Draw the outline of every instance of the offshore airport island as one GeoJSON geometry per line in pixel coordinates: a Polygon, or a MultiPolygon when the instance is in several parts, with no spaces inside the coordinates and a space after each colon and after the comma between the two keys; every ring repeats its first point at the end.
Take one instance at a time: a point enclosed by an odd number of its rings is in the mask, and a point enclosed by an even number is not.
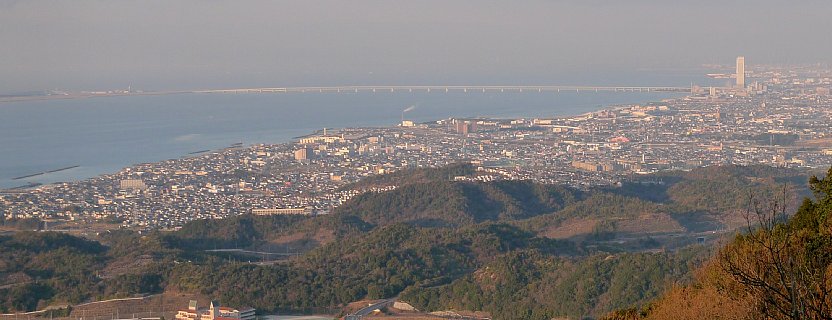
{"type": "MultiPolygon", "coordinates": [[[[635,105],[621,105],[585,114],[548,118],[451,118],[419,123],[407,119],[407,109],[403,109],[401,122],[388,127],[325,128],[287,143],[247,145],[235,144],[222,149],[188,152],[178,159],[134,165],[114,173],[74,182],[21,186],[0,191],[0,207],[6,231],[18,228],[53,231],[92,238],[131,229],[139,253],[146,237],[160,237],[161,245],[232,261],[238,268],[319,268],[326,277],[337,277],[330,255],[355,256],[333,246],[348,234],[385,226],[388,232],[416,232],[397,229],[401,220],[416,226],[466,228],[504,229],[495,222],[510,221],[511,227],[534,231],[536,238],[558,242],[568,256],[601,252],[607,253],[597,263],[618,259],[615,254],[667,253],[715,242],[747,226],[736,200],[747,196],[741,190],[727,196],[719,186],[702,187],[704,183],[745,183],[762,188],[784,189],[791,200],[808,193],[804,186],[808,176],[824,172],[832,162],[832,70],[810,67],[745,66],[745,58],[737,58],[735,74],[709,75],[733,79],[732,87],[692,87],[685,96],[635,105]],[[485,199],[497,209],[486,216],[464,217],[474,204],[468,202],[454,203],[457,191],[462,199],[485,199]],[[285,224],[265,235],[256,222],[275,221],[285,224]],[[420,203],[412,195],[431,195],[439,200],[420,203]],[[450,208],[459,209],[459,216],[436,215],[450,208]],[[222,240],[201,240],[208,232],[222,240]],[[713,193],[702,200],[701,193],[713,193]]],[[[296,313],[340,315],[347,319],[376,318],[382,319],[499,318],[499,311],[462,310],[434,304],[423,294],[402,288],[418,285],[428,289],[489,276],[485,268],[471,275],[395,275],[395,288],[373,284],[345,295],[334,293],[321,302],[294,305],[290,296],[276,303],[279,307],[262,310],[266,302],[232,298],[236,294],[213,291],[189,292],[183,282],[172,296],[159,295],[161,282],[148,289],[108,292],[121,300],[100,309],[81,306],[65,312],[77,318],[83,310],[96,319],[110,319],[131,312],[134,318],[171,317],[176,312],[176,319],[251,319],[254,313],[296,313]],[[221,307],[217,295],[230,304],[237,309],[221,307]],[[132,298],[141,306],[123,305],[132,298]]],[[[94,277],[105,282],[158,263],[152,253],[140,253],[128,263],[112,265],[94,277]]],[[[565,316],[599,316],[621,305],[610,304],[600,310],[581,306],[564,307],[565,316]]],[[[39,282],[31,276],[1,274],[3,286],[39,282]]],[[[197,258],[182,254],[173,259],[178,268],[196,262],[197,258]]],[[[97,300],[91,295],[78,294],[86,300],[97,300]]],[[[286,94],[336,94],[340,93],[281,93],[286,94]]],[[[519,231],[510,238],[524,238],[519,231]]],[[[372,238],[374,230],[360,239],[372,238]]]]}

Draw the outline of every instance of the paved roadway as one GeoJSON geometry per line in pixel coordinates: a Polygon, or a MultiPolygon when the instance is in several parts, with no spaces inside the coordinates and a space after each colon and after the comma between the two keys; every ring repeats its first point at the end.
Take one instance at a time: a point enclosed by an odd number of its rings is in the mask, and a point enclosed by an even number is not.
{"type": "Polygon", "coordinates": [[[346,320],[359,320],[373,312],[375,310],[383,308],[395,302],[395,298],[384,300],[371,305],[367,307],[363,308],[352,314],[348,315],[343,318],[346,320]]]}
{"type": "Polygon", "coordinates": [[[272,252],[254,251],[242,249],[211,249],[209,250],[204,250],[207,252],[216,252],[223,253],[221,252],[240,253],[258,255],[267,255],[288,256],[296,256],[300,253],[280,253],[272,252]]]}

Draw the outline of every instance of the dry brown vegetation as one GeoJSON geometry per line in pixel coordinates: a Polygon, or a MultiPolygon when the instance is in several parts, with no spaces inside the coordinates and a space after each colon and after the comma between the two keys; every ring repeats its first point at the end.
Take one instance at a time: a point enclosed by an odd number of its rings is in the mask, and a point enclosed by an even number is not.
{"type": "Polygon", "coordinates": [[[605,319],[826,319],[832,318],[832,167],[825,178],[810,177],[809,184],[815,199],[806,199],[793,216],[789,217],[789,193],[785,187],[780,195],[749,199],[745,232],[739,235],[698,271],[696,279],[692,284],[674,287],[657,300],[641,309],[635,308],[617,311],[607,315],[605,319]]]}
{"type": "Polygon", "coordinates": [[[760,315],[755,312],[755,297],[747,292],[737,282],[730,280],[727,274],[716,263],[712,263],[699,270],[697,284],[688,286],[675,286],[653,306],[647,318],[659,320],[670,319],[759,319],[760,315]]]}
{"type": "MultiPolygon", "coordinates": [[[[73,306],[69,315],[65,317],[53,317],[53,319],[73,319],[106,320],[122,318],[139,317],[163,317],[167,319],[172,319],[178,309],[182,309],[187,307],[190,300],[196,300],[201,304],[207,304],[211,301],[207,297],[195,294],[179,293],[167,293],[140,298],[125,300],[120,300],[104,301],[73,306]]],[[[35,313],[27,315],[0,315],[0,320],[15,320],[30,319],[50,317],[42,313],[35,313]]]]}

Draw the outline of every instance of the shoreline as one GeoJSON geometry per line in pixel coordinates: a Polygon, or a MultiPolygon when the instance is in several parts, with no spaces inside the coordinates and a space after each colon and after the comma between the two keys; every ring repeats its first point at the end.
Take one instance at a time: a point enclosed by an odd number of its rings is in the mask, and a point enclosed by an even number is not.
{"type": "MultiPolygon", "coordinates": [[[[660,99],[652,99],[640,102],[618,103],[603,105],[597,105],[597,109],[580,113],[559,115],[548,117],[526,116],[519,116],[475,117],[481,119],[490,119],[497,120],[538,118],[545,119],[555,119],[584,116],[599,112],[610,110],[616,110],[634,105],[654,103],[671,100],[682,99],[689,96],[689,94],[675,93],[672,97],[660,99]]],[[[212,153],[221,152],[231,149],[246,148],[260,144],[289,144],[301,138],[321,134],[321,129],[311,129],[305,134],[287,137],[278,141],[245,144],[239,143],[183,153],[175,157],[175,159],[183,159],[197,157],[212,153]]],[[[37,190],[64,183],[77,183],[113,174],[142,163],[130,163],[120,167],[114,171],[109,171],[83,177],[61,181],[44,182],[28,181],[28,184],[20,186],[11,186],[0,188],[1,191],[24,191],[37,190]]],[[[68,167],[36,173],[8,179],[12,181],[26,180],[26,179],[80,167],[81,165],[68,167]]],[[[330,128],[335,131],[347,128],[394,128],[398,125],[377,126],[367,125],[330,128]]],[[[139,96],[160,95],[158,94],[122,94],[120,95],[98,95],[90,97],[118,97],[139,96]]],[[[163,157],[155,161],[145,161],[143,163],[154,163],[173,158],[163,157]]],[[[431,120],[417,122],[424,123],[436,121],[444,118],[435,118],[431,120]]],[[[656,94],[666,95],[669,93],[657,92],[656,94]]],[[[4,101],[0,100],[0,104],[4,101]]]]}

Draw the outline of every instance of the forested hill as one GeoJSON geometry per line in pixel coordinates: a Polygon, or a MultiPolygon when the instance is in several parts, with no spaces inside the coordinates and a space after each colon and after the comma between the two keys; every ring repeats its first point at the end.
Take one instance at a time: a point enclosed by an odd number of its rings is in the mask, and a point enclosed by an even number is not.
{"type": "Polygon", "coordinates": [[[737,167],[701,168],[693,171],[642,177],[625,183],[620,187],[581,191],[564,186],[544,185],[528,181],[462,182],[448,181],[447,171],[467,171],[468,165],[457,165],[452,169],[418,169],[418,182],[404,183],[395,190],[380,193],[368,192],[354,198],[335,210],[332,215],[314,217],[292,216],[242,216],[220,221],[206,220],[189,223],[178,232],[166,236],[166,241],[183,248],[198,247],[204,249],[259,246],[280,237],[303,239],[307,249],[353,233],[362,233],[376,227],[399,223],[422,227],[461,227],[488,221],[510,223],[543,236],[566,239],[602,233],[608,238],[612,234],[644,235],[692,232],[699,233],[714,230],[726,231],[744,225],[743,212],[751,194],[764,198],[782,192],[784,187],[792,203],[809,192],[804,183],[809,177],[803,172],[780,168],[756,167],[737,167]]]}
{"type": "Polygon", "coordinates": [[[808,184],[813,196],[804,199],[792,217],[788,217],[783,197],[763,198],[753,206],[750,217],[756,225],[751,229],[738,234],[713,257],[695,272],[696,278],[693,283],[673,287],[651,302],[640,304],[608,314],[605,318],[610,320],[663,319],[828,319],[832,317],[832,232],[832,167],[823,178],[811,177],[808,184]]]}
{"type": "Polygon", "coordinates": [[[710,252],[708,245],[688,245],[700,238],[716,239],[709,230],[726,230],[751,191],[770,196],[785,185],[788,198],[803,193],[806,177],[800,172],[778,169],[731,167],[642,177],[614,188],[582,190],[523,181],[473,182],[450,181],[449,176],[473,174],[470,166],[460,165],[450,168],[416,170],[417,178],[403,181],[401,173],[375,179],[378,184],[393,178],[400,182],[395,190],[357,196],[328,216],[240,216],[224,220],[193,221],[176,232],[135,233],[128,231],[105,232],[91,241],[60,234],[24,232],[0,238],[0,312],[26,311],[53,305],[168,291],[198,293],[220,299],[230,305],[250,305],[264,312],[302,312],[341,307],[353,301],[397,296],[424,311],[476,309],[490,313],[494,318],[537,318],[599,316],[615,309],[644,304],[690,276],[692,271],[710,252]],[[273,260],[273,256],[226,252],[212,249],[241,249],[290,255],[277,262],[257,264],[262,260],[273,260]],[[746,190],[734,193],[710,184],[722,184],[746,190]],[[693,201],[695,197],[708,197],[706,202],[693,201]]]}
{"type": "Polygon", "coordinates": [[[582,196],[581,192],[567,187],[544,185],[526,181],[501,181],[490,183],[456,182],[438,180],[427,182],[407,184],[395,190],[383,193],[368,192],[357,197],[337,209],[336,214],[353,214],[370,223],[381,225],[403,222],[421,226],[459,226],[488,221],[505,221],[523,219],[560,210],[569,204],[579,201],[582,196]]]}
{"type": "Polygon", "coordinates": [[[673,204],[676,211],[683,212],[709,211],[716,212],[742,208],[752,194],[758,197],[769,197],[775,194],[782,194],[784,186],[789,188],[790,201],[797,201],[808,194],[807,181],[812,174],[820,174],[824,172],[811,172],[804,170],[763,166],[738,166],[732,165],[700,168],[690,171],[671,171],[648,175],[624,182],[620,188],[608,189],[619,194],[658,203],[673,204]]]}

